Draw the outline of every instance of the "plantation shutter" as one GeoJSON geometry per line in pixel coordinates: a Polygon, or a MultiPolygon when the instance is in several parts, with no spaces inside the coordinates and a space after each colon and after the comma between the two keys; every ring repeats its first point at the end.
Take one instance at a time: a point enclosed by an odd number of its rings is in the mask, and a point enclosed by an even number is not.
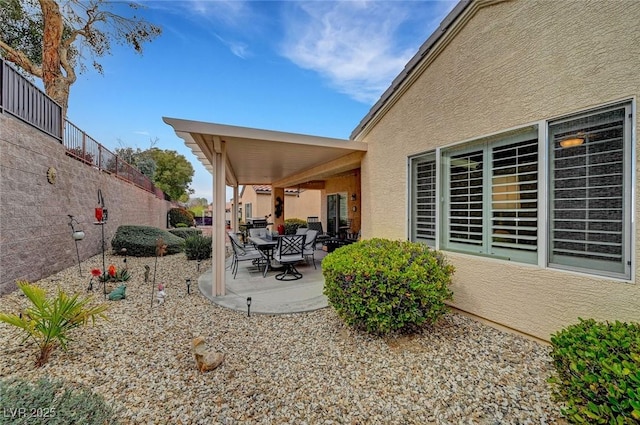
{"type": "Polygon", "coordinates": [[[413,161],[413,172],[414,188],[412,196],[413,199],[412,240],[426,243],[431,246],[435,246],[436,232],[436,162],[434,156],[431,155],[426,158],[413,161]]]}
{"type": "Polygon", "coordinates": [[[448,223],[449,230],[448,241],[454,243],[460,243],[465,245],[482,246],[483,240],[483,150],[478,150],[471,152],[451,155],[449,165],[449,200],[448,223]]]}
{"type": "Polygon", "coordinates": [[[625,211],[629,201],[625,187],[629,172],[625,166],[628,134],[629,130],[625,126],[628,108],[620,107],[590,115],[551,124],[549,128],[551,155],[551,184],[550,263],[580,269],[588,269],[609,273],[625,273],[627,252],[625,232],[630,233],[630,225],[625,211]],[[568,146],[568,139],[580,139],[581,143],[568,146]]]}
{"type": "MultiPolygon", "coordinates": [[[[515,250],[535,253],[537,249],[538,237],[537,233],[538,221],[538,142],[535,132],[528,140],[492,148],[492,161],[491,238],[491,247],[494,252],[503,249],[515,250]]],[[[531,255],[530,261],[535,261],[538,256],[531,255]]]]}

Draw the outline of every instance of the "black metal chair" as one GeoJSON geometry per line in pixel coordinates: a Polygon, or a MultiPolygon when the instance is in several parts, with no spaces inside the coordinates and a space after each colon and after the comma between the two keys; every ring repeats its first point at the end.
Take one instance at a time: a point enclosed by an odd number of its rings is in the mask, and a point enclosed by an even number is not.
{"type": "Polygon", "coordinates": [[[307,223],[308,229],[317,231],[316,242],[320,242],[323,243],[331,239],[331,237],[329,234],[325,233],[323,229],[322,222],[318,221],[312,221],[307,223]]]}
{"type": "Polygon", "coordinates": [[[314,269],[317,269],[315,262],[316,241],[317,235],[317,230],[308,230],[306,234],[306,242],[304,246],[304,250],[303,255],[306,261],[310,256],[313,262],[314,269]]]}
{"type": "Polygon", "coordinates": [[[264,255],[260,250],[247,248],[242,246],[235,233],[229,232],[228,234],[230,239],[233,251],[233,255],[231,267],[232,274],[235,280],[238,269],[239,262],[244,261],[252,261],[259,269],[263,263],[266,266],[267,261],[264,255]]]}
{"type": "Polygon", "coordinates": [[[278,244],[275,251],[274,258],[285,267],[283,271],[275,276],[276,279],[283,281],[296,280],[302,278],[302,274],[296,269],[295,264],[304,259],[304,250],[306,235],[285,235],[278,238],[278,244]]]}

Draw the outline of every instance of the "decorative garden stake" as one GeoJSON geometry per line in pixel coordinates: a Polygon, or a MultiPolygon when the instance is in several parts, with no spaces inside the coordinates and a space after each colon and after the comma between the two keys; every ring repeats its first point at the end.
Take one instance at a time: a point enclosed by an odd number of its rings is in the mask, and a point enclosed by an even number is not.
{"type": "Polygon", "coordinates": [[[247,301],[247,307],[248,317],[250,317],[250,308],[252,300],[252,298],[251,297],[247,297],[246,303],[247,301]]]}
{"type": "Polygon", "coordinates": [[[85,233],[81,230],[74,227],[74,222],[76,225],[80,223],[75,219],[73,215],[68,215],[70,220],[69,225],[72,229],[72,236],[74,240],[78,260],[79,272],[80,276],[82,276],[81,264],[80,259],[78,245],[78,241],[84,239],[85,233]]]}
{"type": "MultiPolygon", "coordinates": [[[[103,266],[102,270],[106,272],[105,255],[105,246],[104,225],[108,217],[107,210],[105,207],[104,200],[102,193],[100,189],[98,189],[98,207],[95,208],[95,214],[96,222],[93,223],[96,225],[100,225],[102,232],[102,252],[103,266]]],[[[105,274],[103,282],[103,294],[107,297],[106,284],[107,279],[105,274]]]]}
{"type": "Polygon", "coordinates": [[[187,278],[189,279],[186,279],[187,292],[189,296],[190,295],[190,291],[191,279],[187,278]]]}

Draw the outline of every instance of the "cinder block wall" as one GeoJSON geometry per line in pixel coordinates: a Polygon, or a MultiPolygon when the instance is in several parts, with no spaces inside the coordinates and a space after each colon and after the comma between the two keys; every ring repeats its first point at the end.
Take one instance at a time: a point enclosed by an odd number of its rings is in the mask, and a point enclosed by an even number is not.
{"type": "MultiPolygon", "coordinates": [[[[98,189],[102,192],[109,215],[108,220],[104,227],[106,250],[110,250],[110,242],[118,226],[122,224],[135,224],[166,228],[166,216],[171,204],[155,195],[90,166],[84,164],[66,155],[64,146],[57,140],[8,114],[0,114],[0,295],[13,291],[17,280],[35,281],[78,263],[68,215],[74,215],[86,236],[78,244],[81,261],[101,252],[102,239],[101,226],[94,225],[94,210],[98,202],[98,189]],[[52,166],[56,171],[56,179],[54,184],[48,183],[47,172],[52,166]]],[[[82,270],[88,275],[89,270],[82,270]]]]}

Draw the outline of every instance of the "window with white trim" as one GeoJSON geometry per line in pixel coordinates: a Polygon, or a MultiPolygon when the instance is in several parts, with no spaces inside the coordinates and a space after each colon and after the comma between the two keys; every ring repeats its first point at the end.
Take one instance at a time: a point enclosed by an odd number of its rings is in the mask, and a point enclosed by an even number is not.
{"type": "Polygon", "coordinates": [[[537,262],[538,220],[538,138],[535,127],[515,133],[497,137],[488,140],[475,142],[464,147],[445,151],[442,156],[443,164],[444,230],[442,239],[444,248],[533,263],[537,262]]]}
{"type": "Polygon", "coordinates": [[[627,104],[549,123],[550,172],[549,251],[549,265],[557,267],[624,277],[630,277],[631,197],[631,133],[629,120],[631,105],[627,104]]]}
{"type": "Polygon", "coordinates": [[[412,183],[411,204],[411,240],[425,243],[430,246],[434,247],[436,240],[436,198],[437,178],[436,159],[434,153],[430,153],[411,160],[411,179],[412,183]]]}

